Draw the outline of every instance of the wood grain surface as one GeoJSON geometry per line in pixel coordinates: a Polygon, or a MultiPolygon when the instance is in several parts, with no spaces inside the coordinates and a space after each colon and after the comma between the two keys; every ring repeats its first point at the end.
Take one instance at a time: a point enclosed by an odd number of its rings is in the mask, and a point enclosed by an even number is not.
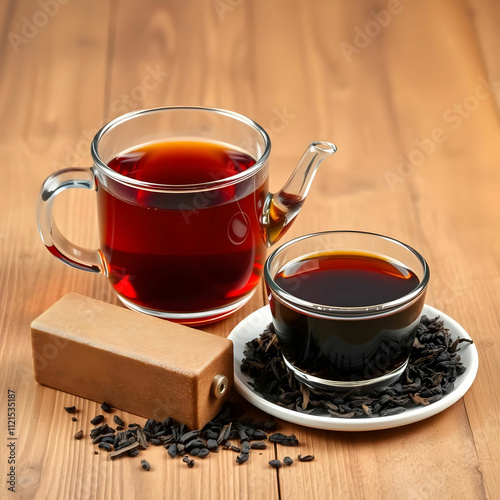
{"type": "MultiPolygon", "coordinates": [[[[410,499],[435,498],[494,499],[500,497],[500,418],[498,410],[500,387],[499,305],[500,299],[500,153],[499,142],[500,64],[498,59],[500,6],[495,0],[302,0],[140,0],[6,0],[0,3],[0,148],[0,382],[1,498],[44,499],[324,499],[331,498],[410,499]],[[192,469],[169,459],[162,447],[147,451],[152,470],[145,473],[134,459],[111,462],[103,452],[94,456],[90,442],[73,440],[75,428],[62,406],[78,405],[80,424],[88,433],[90,417],[97,413],[97,404],[39,386],[33,381],[29,323],[69,290],[117,303],[106,278],[66,267],[44,250],[36,229],[36,203],[42,181],[53,171],[69,166],[90,166],[89,144],[95,131],[108,120],[134,109],[181,104],[227,108],[251,117],[267,129],[273,141],[270,172],[272,190],[279,189],[309,142],[320,139],[336,142],[340,151],[321,166],[304,208],[286,238],[320,230],[351,229],[372,231],[395,237],[417,248],[429,262],[432,278],[426,301],[456,319],[474,338],[481,359],[477,379],[468,393],[448,410],[425,421],[397,429],[358,433],[328,432],[280,422],[281,432],[297,434],[301,444],[298,453],[313,453],[317,460],[276,471],[266,464],[272,457],[283,458],[283,450],[271,447],[240,467],[229,452],[212,455],[192,469]],[[7,491],[7,389],[16,393],[16,494],[7,491]],[[148,73],[156,76],[146,87],[143,80],[148,73]]],[[[90,247],[98,244],[94,193],[71,191],[58,198],[55,213],[62,232],[76,242],[90,247]]],[[[225,337],[238,322],[265,303],[264,289],[232,317],[204,329],[225,337]]],[[[119,412],[127,422],[144,420],[119,412]]]]}

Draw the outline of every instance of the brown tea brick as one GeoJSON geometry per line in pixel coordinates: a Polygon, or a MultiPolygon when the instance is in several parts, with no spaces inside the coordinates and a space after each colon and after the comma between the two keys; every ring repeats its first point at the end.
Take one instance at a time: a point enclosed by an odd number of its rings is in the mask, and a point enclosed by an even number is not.
{"type": "Polygon", "coordinates": [[[31,323],[32,344],[35,379],[41,384],[101,403],[105,401],[111,406],[141,416],[162,420],[168,416],[185,423],[193,429],[200,428],[218,413],[233,388],[233,353],[232,342],[224,338],[167,321],[145,315],[74,293],[69,293],[31,323]],[[227,388],[221,397],[215,397],[214,378],[219,374],[227,377],[227,388]]]}

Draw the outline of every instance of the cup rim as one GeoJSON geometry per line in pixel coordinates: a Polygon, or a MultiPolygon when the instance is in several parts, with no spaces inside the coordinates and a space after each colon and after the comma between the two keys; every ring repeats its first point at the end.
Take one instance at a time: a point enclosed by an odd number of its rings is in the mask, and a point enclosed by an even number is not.
{"type": "Polygon", "coordinates": [[[295,238],[278,247],[267,257],[264,267],[264,278],[266,283],[275,295],[293,309],[303,309],[319,317],[342,317],[356,319],[361,317],[376,316],[395,310],[412,303],[426,290],[430,277],[429,267],[424,257],[412,247],[394,238],[371,232],[347,230],[337,230],[312,233],[295,238]],[[273,260],[283,251],[301,241],[306,239],[340,233],[347,234],[359,234],[384,239],[403,247],[415,255],[422,266],[423,276],[416,288],[398,299],[380,304],[367,306],[347,307],[333,306],[314,303],[297,297],[283,289],[275,282],[270,270],[273,260]]]}
{"type": "Polygon", "coordinates": [[[101,128],[94,137],[91,144],[91,155],[95,166],[107,176],[123,184],[131,187],[160,192],[196,192],[225,187],[242,181],[253,176],[264,167],[269,157],[271,146],[271,140],[264,128],[250,118],[235,112],[219,108],[190,106],[169,106],[144,109],[130,112],[113,119],[101,128]],[[144,114],[166,112],[172,110],[200,111],[220,114],[244,123],[260,134],[264,141],[265,147],[261,155],[251,167],[235,175],[221,179],[207,182],[187,184],[166,184],[149,182],[132,179],[111,169],[100,157],[98,148],[101,140],[107,132],[125,122],[144,114]]]}

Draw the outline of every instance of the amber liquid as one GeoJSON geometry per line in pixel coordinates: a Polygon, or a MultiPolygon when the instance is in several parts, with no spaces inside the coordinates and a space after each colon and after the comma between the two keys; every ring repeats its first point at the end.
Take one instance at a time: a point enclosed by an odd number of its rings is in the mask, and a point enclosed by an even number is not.
{"type": "MultiPolygon", "coordinates": [[[[339,381],[351,381],[372,379],[394,371],[407,360],[413,341],[415,328],[418,322],[424,299],[423,295],[417,301],[403,310],[382,317],[362,318],[355,320],[320,318],[293,310],[274,297],[271,301],[276,331],[283,354],[297,369],[324,379],[339,381]]],[[[294,296],[316,304],[341,307],[360,307],[384,304],[405,296],[417,288],[419,280],[413,271],[399,264],[371,254],[355,253],[337,253],[333,252],[308,256],[305,260],[289,263],[275,278],[276,285],[294,296]]]]}
{"type": "MultiPolygon", "coordinates": [[[[161,193],[133,188],[127,189],[103,177],[98,187],[102,248],[109,270],[109,277],[114,288],[126,300],[145,308],[179,313],[211,310],[235,303],[254,289],[261,276],[265,250],[261,235],[259,217],[267,192],[265,180],[262,185],[253,185],[251,181],[202,192],[161,193]]],[[[131,179],[162,184],[177,185],[208,182],[233,176],[251,167],[256,161],[243,152],[219,143],[187,141],[175,141],[152,144],[128,151],[108,162],[110,168],[131,179]]]]}

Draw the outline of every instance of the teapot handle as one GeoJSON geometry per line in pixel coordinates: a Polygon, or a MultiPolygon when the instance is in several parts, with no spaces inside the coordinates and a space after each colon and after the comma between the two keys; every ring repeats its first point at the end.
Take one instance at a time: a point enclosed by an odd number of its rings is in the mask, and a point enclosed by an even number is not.
{"type": "Polygon", "coordinates": [[[87,169],[77,168],[68,168],[55,172],[44,181],[38,202],[37,215],[38,228],[42,240],[50,253],[71,267],[91,272],[106,274],[105,262],[100,250],[93,250],[84,248],[70,242],[58,229],[53,216],[53,204],[55,197],[63,191],[70,188],[79,188],[95,190],[96,186],[94,174],[92,168],[87,169]]]}

